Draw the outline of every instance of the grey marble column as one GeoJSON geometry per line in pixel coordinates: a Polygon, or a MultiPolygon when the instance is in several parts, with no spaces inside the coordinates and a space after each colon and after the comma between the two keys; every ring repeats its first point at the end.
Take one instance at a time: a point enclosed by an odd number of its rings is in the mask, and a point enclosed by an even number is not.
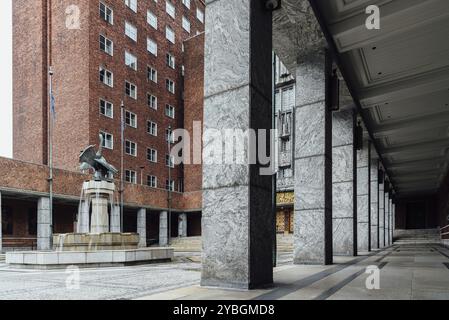
{"type": "Polygon", "coordinates": [[[110,224],[110,231],[114,233],[120,233],[121,231],[121,226],[120,211],[121,209],[119,205],[115,205],[112,210],[111,215],[110,224]]]}
{"type": "Polygon", "coordinates": [[[263,1],[245,0],[207,0],[205,56],[205,80],[203,170],[203,214],[202,219],[203,241],[203,254],[201,284],[203,286],[250,289],[271,284],[273,280],[273,240],[274,234],[272,204],[272,175],[261,175],[261,165],[257,163],[248,164],[248,153],[252,155],[261,147],[269,145],[269,139],[252,138],[251,129],[260,134],[262,130],[271,129],[272,121],[272,77],[271,70],[272,48],[272,12],[266,9],[263,1]],[[243,149],[243,161],[228,161],[236,151],[238,157],[242,156],[242,152],[231,144],[234,139],[223,140],[228,130],[242,130],[244,143],[243,149]]]}
{"type": "Polygon", "coordinates": [[[395,225],[396,215],[395,217],[396,211],[396,207],[395,203],[392,203],[392,244],[394,244],[394,237],[395,225]]]}
{"type": "Polygon", "coordinates": [[[371,146],[369,142],[365,142],[362,150],[357,150],[357,238],[358,252],[367,252],[371,251],[370,208],[371,198],[370,200],[371,182],[370,167],[371,163],[370,158],[370,150],[371,146]]]}
{"type": "Polygon", "coordinates": [[[294,240],[294,264],[332,264],[333,260],[332,243],[332,115],[326,104],[326,73],[330,64],[324,49],[320,54],[310,55],[299,63],[296,72],[297,77],[296,81],[297,95],[295,114],[295,187],[294,240]]]}
{"type": "Polygon", "coordinates": [[[389,245],[392,245],[392,217],[393,213],[392,204],[392,200],[390,197],[389,202],[389,228],[388,239],[389,245]]]}
{"type": "Polygon", "coordinates": [[[178,219],[178,237],[182,238],[183,237],[187,237],[187,214],[185,213],[180,213],[178,219]]]}
{"type": "Polygon", "coordinates": [[[357,198],[356,189],[357,174],[356,161],[356,150],[354,144],[354,133],[356,121],[356,117],[353,110],[333,112],[332,146],[333,172],[332,180],[333,190],[333,222],[333,249],[334,255],[340,255],[353,256],[357,255],[357,214],[356,203],[357,198]]]}
{"type": "Polygon", "coordinates": [[[381,183],[379,186],[379,245],[380,249],[385,247],[385,228],[384,230],[385,222],[385,218],[384,220],[385,214],[385,198],[384,185],[384,181],[381,181],[381,183]]]}
{"type": "Polygon", "coordinates": [[[0,192],[0,253],[1,253],[3,249],[2,244],[2,195],[0,192]]]}
{"type": "Polygon", "coordinates": [[[50,199],[46,197],[42,197],[38,199],[37,214],[37,250],[52,250],[51,246],[52,242],[51,218],[50,209],[50,199]]]}
{"type": "MultiPolygon", "coordinates": [[[[379,162],[377,158],[373,159],[372,157],[371,162],[371,170],[370,168],[371,174],[371,249],[379,249],[379,224],[378,226],[379,218],[379,187],[378,178],[379,162]]],[[[374,149],[372,154],[376,155],[374,149]]]]}
{"type": "Polygon", "coordinates": [[[159,228],[159,246],[167,246],[168,244],[168,215],[167,211],[162,211],[161,213],[160,211],[159,228]]]}
{"type": "Polygon", "coordinates": [[[139,242],[138,246],[139,248],[143,248],[147,247],[146,223],[146,218],[147,210],[144,208],[142,208],[138,210],[137,217],[137,232],[139,235],[139,242]]]}
{"type": "Polygon", "coordinates": [[[389,196],[388,192],[386,193],[385,194],[385,205],[384,224],[384,238],[385,246],[388,246],[389,230],[389,196]]]}

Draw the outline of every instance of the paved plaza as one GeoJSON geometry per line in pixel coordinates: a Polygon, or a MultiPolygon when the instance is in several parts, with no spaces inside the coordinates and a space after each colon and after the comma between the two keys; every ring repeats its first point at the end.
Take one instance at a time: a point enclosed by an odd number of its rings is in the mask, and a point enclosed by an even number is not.
{"type": "Polygon", "coordinates": [[[188,300],[211,299],[308,300],[341,299],[345,300],[364,299],[449,299],[449,250],[438,245],[395,245],[385,250],[355,258],[343,257],[335,257],[336,263],[331,266],[308,266],[291,264],[292,254],[283,252],[279,254],[278,261],[279,265],[275,270],[275,287],[267,290],[235,291],[201,288],[199,284],[201,271],[200,253],[177,253],[174,263],[170,263],[114,268],[90,269],[80,269],[80,289],[67,289],[66,282],[68,275],[64,270],[43,271],[39,270],[17,270],[0,263],[0,300],[29,299],[33,300],[76,299],[86,300],[101,299],[141,299],[145,300],[174,299],[188,300]],[[365,273],[367,266],[377,266],[380,270],[380,290],[370,290],[366,289],[366,280],[369,275],[365,273]]]}

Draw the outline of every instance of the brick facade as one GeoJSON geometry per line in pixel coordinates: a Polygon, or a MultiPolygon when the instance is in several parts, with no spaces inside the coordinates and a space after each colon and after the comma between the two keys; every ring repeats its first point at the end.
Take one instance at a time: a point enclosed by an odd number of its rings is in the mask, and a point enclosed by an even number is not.
{"type": "MultiPolygon", "coordinates": [[[[188,109],[184,110],[182,65],[185,65],[185,73],[190,74],[189,66],[195,66],[184,59],[184,40],[204,31],[204,24],[196,18],[197,7],[204,12],[204,3],[200,0],[191,0],[190,10],[180,1],[172,1],[176,9],[175,20],[165,12],[166,1],[138,1],[137,14],[126,6],[124,1],[101,0],[114,11],[113,25],[101,19],[99,13],[99,1],[69,0],[54,1],[49,0],[35,1],[14,1],[14,126],[14,158],[38,164],[47,164],[47,114],[48,110],[47,95],[47,68],[51,64],[54,72],[53,83],[56,102],[56,113],[54,133],[54,164],[56,168],[78,171],[78,153],[88,145],[98,145],[98,133],[104,131],[114,135],[114,150],[105,150],[104,155],[115,167],[120,168],[121,147],[120,142],[120,105],[123,100],[126,110],[137,114],[137,128],[125,127],[125,139],[137,142],[137,157],[125,155],[123,168],[137,172],[137,184],[146,183],[147,175],[158,176],[158,188],[165,189],[165,182],[168,177],[168,169],[165,163],[165,157],[168,152],[165,132],[169,125],[174,129],[183,127],[188,109]],[[72,5],[78,6],[79,12],[80,29],[67,28],[68,14],[67,8],[72,5]],[[114,78],[113,89],[99,82],[99,66],[104,67],[113,72],[114,78]],[[113,57],[100,50],[99,38],[100,33],[114,42],[113,57]],[[113,119],[100,115],[99,99],[104,99],[113,103],[113,119]],[[138,38],[136,43],[125,35],[125,20],[137,27],[138,38]],[[137,85],[137,99],[128,98],[125,94],[125,80],[137,85]],[[137,71],[125,66],[125,50],[137,57],[137,71]],[[147,65],[158,71],[158,84],[147,81],[147,65]],[[158,124],[158,137],[151,136],[146,132],[148,119],[158,124]],[[147,23],[147,10],[151,10],[158,18],[157,31],[147,23]],[[157,58],[147,51],[147,36],[158,44],[157,58]],[[158,150],[158,163],[150,163],[147,159],[147,147],[158,150]],[[158,109],[154,110],[147,106],[147,93],[158,97],[158,109]],[[165,36],[166,24],[176,32],[175,44],[170,43],[165,36]],[[175,105],[175,120],[165,116],[165,104],[175,105]],[[167,78],[173,80],[176,86],[175,94],[168,93],[165,83],[167,78]],[[167,52],[175,56],[176,66],[173,70],[166,63],[167,52]],[[190,20],[190,34],[182,28],[182,16],[190,20]],[[47,58],[47,32],[48,36],[48,63],[47,58]]],[[[176,191],[183,178],[183,170],[180,166],[172,170],[172,178],[175,182],[176,191]]],[[[197,48],[195,54],[202,54],[203,48],[197,48]]],[[[195,191],[202,188],[196,183],[195,191]]]]}

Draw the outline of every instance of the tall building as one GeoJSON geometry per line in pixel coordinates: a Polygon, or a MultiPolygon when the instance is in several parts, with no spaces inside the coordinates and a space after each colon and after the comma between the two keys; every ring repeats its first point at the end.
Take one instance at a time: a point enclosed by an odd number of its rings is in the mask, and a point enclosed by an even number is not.
{"type": "Polygon", "coordinates": [[[169,128],[175,129],[184,127],[184,41],[203,32],[205,6],[203,0],[158,0],[86,1],[18,0],[13,3],[14,27],[14,159],[41,164],[48,164],[50,111],[48,94],[49,84],[48,69],[53,70],[53,89],[56,108],[53,133],[53,161],[56,168],[78,171],[78,152],[87,146],[99,144],[98,134],[102,134],[104,138],[104,156],[117,168],[121,168],[121,150],[124,150],[124,174],[126,182],[138,184],[147,184],[151,187],[164,189],[169,187],[174,191],[182,192],[184,187],[182,166],[173,167],[168,155],[169,128]],[[123,147],[121,139],[121,106],[122,102],[125,125],[123,147]],[[172,166],[170,183],[169,180],[168,166],[172,166]]]}

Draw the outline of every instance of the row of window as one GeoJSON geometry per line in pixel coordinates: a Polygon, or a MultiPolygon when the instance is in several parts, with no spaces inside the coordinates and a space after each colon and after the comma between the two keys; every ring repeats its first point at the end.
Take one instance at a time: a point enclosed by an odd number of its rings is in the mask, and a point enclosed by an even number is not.
{"type": "MultiPolygon", "coordinates": [[[[137,184],[137,172],[133,170],[125,170],[125,181],[129,183],[137,184]]],[[[158,186],[158,182],[157,177],[152,175],[148,175],[146,185],[152,188],[157,188],[158,186]]],[[[167,178],[165,185],[165,190],[175,191],[175,180],[170,180],[170,182],[167,178]]],[[[183,192],[183,182],[180,180],[178,184],[178,192],[183,192]]]]}
{"type": "MultiPolygon", "coordinates": [[[[174,19],[175,19],[176,15],[176,10],[175,6],[170,0],[166,0],[166,13],[174,19]]],[[[125,0],[125,5],[129,8],[134,12],[137,13],[138,6],[137,4],[137,0],[125,0]]],[[[199,21],[203,23],[204,23],[204,12],[199,8],[197,8],[196,16],[199,21]]],[[[191,0],[182,0],[182,4],[189,9],[191,8],[190,1],[191,0]]],[[[102,4],[104,8],[106,6],[105,5],[101,3],[100,8],[102,4]]],[[[112,9],[110,15],[113,16],[112,9]]],[[[156,0],[152,0],[157,3],[158,1],[156,0]]]]}
{"type": "MultiPolygon", "coordinates": [[[[125,140],[125,154],[132,156],[137,157],[137,143],[130,140],[125,140]]],[[[112,134],[102,131],[101,134],[104,137],[103,142],[103,148],[110,149],[112,150],[114,147],[114,138],[112,134]]],[[[158,162],[158,155],[157,150],[151,148],[147,148],[147,159],[149,162],[156,163],[158,162]]],[[[165,163],[167,167],[174,168],[174,157],[167,154],[165,158],[165,163]]],[[[173,143],[173,136],[171,131],[168,128],[166,131],[166,141],[172,143],[173,143]]],[[[149,124],[149,129],[154,125],[157,131],[157,124],[150,122],[151,126],[149,124]]]]}
{"type": "MultiPolygon", "coordinates": [[[[99,106],[100,110],[100,114],[101,114],[109,118],[114,118],[113,104],[107,100],[101,99],[100,100],[99,106]]],[[[125,124],[133,128],[137,128],[137,115],[129,111],[125,111],[125,124]]],[[[170,118],[175,119],[175,107],[166,103],[165,110],[165,115],[170,118]]],[[[155,96],[148,94],[148,105],[152,108],[157,110],[157,99],[155,96]]],[[[151,134],[154,135],[158,134],[151,134]]]]}

